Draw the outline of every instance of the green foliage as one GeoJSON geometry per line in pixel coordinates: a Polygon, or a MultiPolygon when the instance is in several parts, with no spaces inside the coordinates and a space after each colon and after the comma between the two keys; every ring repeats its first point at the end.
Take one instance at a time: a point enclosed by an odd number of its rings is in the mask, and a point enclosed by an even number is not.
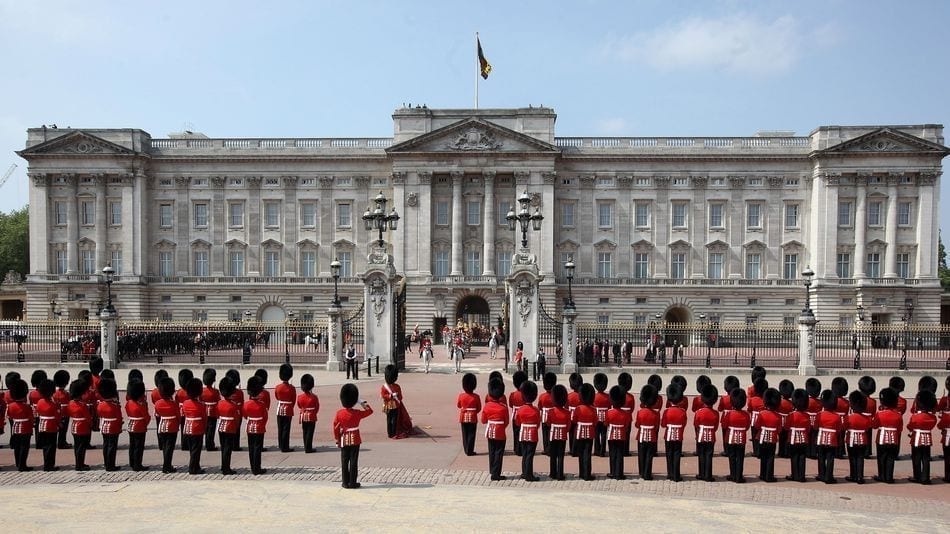
{"type": "Polygon", "coordinates": [[[11,270],[24,275],[28,274],[29,264],[29,229],[28,206],[8,213],[0,213],[0,280],[11,270]]]}
{"type": "Polygon", "coordinates": [[[942,241],[942,232],[939,239],[938,258],[938,270],[941,286],[946,290],[950,290],[950,269],[947,264],[946,250],[942,241]]]}

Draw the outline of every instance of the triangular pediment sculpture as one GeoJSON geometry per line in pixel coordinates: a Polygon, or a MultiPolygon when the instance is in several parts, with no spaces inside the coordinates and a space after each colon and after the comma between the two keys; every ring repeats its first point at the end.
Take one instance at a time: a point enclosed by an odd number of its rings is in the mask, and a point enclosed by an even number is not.
{"type": "Polygon", "coordinates": [[[899,154],[925,154],[929,155],[950,154],[950,149],[944,146],[913,135],[908,134],[892,128],[884,127],[816,152],[817,155],[826,155],[857,154],[866,155],[870,153],[899,154]]]}
{"type": "Polygon", "coordinates": [[[28,159],[33,156],[64,155],[89,156],[97,156],[136,155],[135,151],[80,130],[77,130],[17,152],[22,157],[28,159]]]}
{"type": "Polygon", "coordinates": [[[388,147],[387,152],[392,154],[428,152],[471,153],[513,152],[520,153],[556,153],[560,151],[556,146],[533,137],[478,118],[472,117],[388,147]]]}

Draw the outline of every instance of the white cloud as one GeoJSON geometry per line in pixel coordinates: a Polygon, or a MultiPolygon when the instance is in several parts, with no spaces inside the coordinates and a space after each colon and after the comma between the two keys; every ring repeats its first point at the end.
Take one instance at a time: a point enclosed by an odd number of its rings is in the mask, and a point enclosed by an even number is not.
{"type": "Polygon", "coordinates": [[[701,69],[706,68],[753,75],[786,73],[799,58],[805,41],[795,17],[783,16],[768,22],[749,15],[738,14],[718,19],[692,18],[648,32],[608,38],[605,48],[606,55],[630,62],[645,63],[664,71],[701,69]]]}

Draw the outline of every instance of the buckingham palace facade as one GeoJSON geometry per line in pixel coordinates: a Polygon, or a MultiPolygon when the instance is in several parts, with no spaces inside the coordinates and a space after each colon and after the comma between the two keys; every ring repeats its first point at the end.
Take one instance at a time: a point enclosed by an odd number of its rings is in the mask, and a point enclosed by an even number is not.
{"type": "Polygon", "coordinates": [[[510,231],[505,217],[525,191],[544,216],[540,231],[529,232],[528,248],[538,258],[542,307],[555,316],[569,291],[562,264],[571,258],[576,265],[572,287],[579,321],[644,322],[659,314],[669,322],[696,322],[701,314],[716,322],[793,322],[804,305],[803,269],[815,270],[810,303],[820,321],[848,325],[861,305],[875,323],[899,322],[911,303],[915,322],[938,322],[941,299],[937,273],[939,184],[943,158],[947,154],[941,125],[821,126],[805,137],[788,132],[763,132],[751,137],[557,137],[554,111],[548,108],[440,110],[416,107],[395,110],[392,138],[210,138],[190,131],[158,139],[139,129],[31,128],[21,156],[30,163],[30,273],[26,281],[28,319],[94,316],[107,291],[98,272],[109,263],[117,274],[111,289],[119,315],[131,319],[198,321],[281,320],[291,315],[304,320],[322,321],[335,291],[329,263],[340,260],[339,292],[345,307],[357,308],[364,292],[360,276],[376,231],[366,231],[361,216],[381,191],[401,218],[396,230],[384,233],[399,275],[406,280],[407,322],[433,328],[458,319],[492,323],[502,313],[506,279],[520,235],[510,231]]]}

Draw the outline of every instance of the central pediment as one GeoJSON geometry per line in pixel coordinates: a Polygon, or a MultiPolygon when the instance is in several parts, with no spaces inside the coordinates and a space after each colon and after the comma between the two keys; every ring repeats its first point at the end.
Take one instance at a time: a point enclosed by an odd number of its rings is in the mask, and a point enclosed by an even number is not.
{"type": "Polygon", "coordinates": [[[559,149],[554,145],[524,134],[481,119],[472,117],[416,137],[387,148],[387,153],[394,154],[427,152],[464,154],[483,153],[560,153],[559,149]]]}
{"type": "Polygon", "coordinates": [[[817,155],[855,155],[866,156],[870,154],[889,154],[902,155],[906,154],[921,155],[947,155],[950,151],[947,147],[913,135],[908,134],[892,128],[881,128],[819,151],[817,155]]]}
{"type": "Polygon", "coordinates": [[[102,156],[136,155],[136,152],[118,144],[80,130],[77,130],[17,152],[22,157],[28,159],[33,156],[102,156]]]}

